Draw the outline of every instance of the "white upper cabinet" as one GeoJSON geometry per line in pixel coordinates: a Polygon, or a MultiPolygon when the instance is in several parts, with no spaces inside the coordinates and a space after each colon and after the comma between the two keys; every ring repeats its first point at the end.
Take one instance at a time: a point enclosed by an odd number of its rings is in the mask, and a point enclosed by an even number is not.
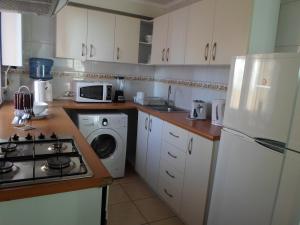
{"type": "Polygon", "coordinates": [[[136,18],[127,17],[125,16],[121,16],[117,15],[116,17],[115,40],[115,49],[114,58],[116,62],[127,63],[138,63],[139,38],[140,28],[140,20],[136,18]]]}
{"type": "Polygon", "coordinates": [[[117,62],[126,63],[138,63],[139,38],[140,30],[140,19],[112,14],[94,10],[90,10],[71,6],[67,6],[57,15],[56,36],[56,57],[78,59],[82,61],[88,60],[117,62]]]}
{"type": "Polygon", "coordinates": [[[112,14],[92,10],[88,10],[88,16],[87,43],[88,53],[87,58],[88,60],[103,61],[113,61],[113,57],[115,25],[116,16],[112,14]]]}
{"type": "Polygon", "coordinates": [[[217,0],[216,2],[214,32],[213,41],[211,51],[211,64],[230,64],[233,56],[242,55],[247,54],[248,50],[249,40],[251,27],[252,17],[253,0],[217,0]]]}
{"type": "Polygon", "coordinates": [[[166,62],[166,50],[168,34],[169,16],[169,14],[167,14],[154,19],[153,32],[152,46],[151,59],[151,64],[165,64],[166,62]]]}
{"type": "Polygon", "coordinates": [[[196,3],[191,7],[189,7],[189,11],[187,27],[186,49],[185,54],[185,64],[197,65],[198,64],[209,64],[210,58],[210,51],[212,47],[213,30],[215,9],[215,0],[203,0],[196,3]]]}
{"type": "Polygon", "coordinates": [[[187,6],[184,8],[180,9],[173,12],[169,14],[169,23],[168,30],[167,43],[166,56],[166,60],[168,64],[184,64],[185,55],[186,33],[188,10],[187,6]]]}
{"type": "Polygon", "coordinates": [[[56,29],[56,57],[66,58],[70,58],[82,60],[86,60],[87,52],[87,46],[86,42],[87,34],[87,14],[88,10],[76,7],[68,6],[61,10],[61,12],[57,15],[56,22],[57,20],[56,29]]]}

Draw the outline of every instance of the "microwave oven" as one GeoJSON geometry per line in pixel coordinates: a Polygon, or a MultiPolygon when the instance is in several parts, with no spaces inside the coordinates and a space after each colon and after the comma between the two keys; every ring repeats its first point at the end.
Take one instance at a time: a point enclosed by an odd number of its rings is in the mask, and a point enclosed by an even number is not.
{"type": "Polygon", "coordinates": [[[101,82],[78,81],[74,81],[73,83],[74,101],[79,102],[84,102],[99,103],[104,102],[102,103],[112,102],[112,84],[101,82]]]}

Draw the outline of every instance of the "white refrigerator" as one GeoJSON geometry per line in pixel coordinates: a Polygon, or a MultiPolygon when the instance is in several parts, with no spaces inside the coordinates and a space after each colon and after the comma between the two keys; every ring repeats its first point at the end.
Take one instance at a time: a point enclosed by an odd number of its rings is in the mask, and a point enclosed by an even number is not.
{"type": "Polygon", "coordinates": [[[214,179],[212,194],[209,208],[208,225],[268,225],[272,224],[274,209],[276,204],[283,165],[288,146],[290,132],[298,90],[299,82],[300,54],[268,54],[266,55],[251,55],[236,58],[232,64],[227,98],[226,103],[224,121],[214,179]]]}

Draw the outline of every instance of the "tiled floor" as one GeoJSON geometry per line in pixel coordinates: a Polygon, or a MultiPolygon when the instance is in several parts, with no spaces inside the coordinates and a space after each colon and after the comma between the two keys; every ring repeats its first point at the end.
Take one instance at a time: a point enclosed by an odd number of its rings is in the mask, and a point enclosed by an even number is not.
{"type": "Polygon", "coordinates": [[[108,219],[108,225],[184,225],[173,213],[148,187],[132,170],[128,170],[124,178],[115,180],[111,186],[109,196],[108,219]]]}

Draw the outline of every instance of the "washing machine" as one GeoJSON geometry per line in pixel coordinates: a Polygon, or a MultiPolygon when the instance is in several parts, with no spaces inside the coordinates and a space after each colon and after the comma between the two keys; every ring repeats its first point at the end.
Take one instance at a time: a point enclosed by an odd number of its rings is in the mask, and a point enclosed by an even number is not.
{"type": "Polygon", "coordinates": [[[119,178],[124,176],[125,170],[126,153],[127,137],[127,133],[128,115],[121,113],[117,113],[113,114],[78,114],[78,121],[79,129],[100,159],[112,176],[114,178],[119,178]]]}

